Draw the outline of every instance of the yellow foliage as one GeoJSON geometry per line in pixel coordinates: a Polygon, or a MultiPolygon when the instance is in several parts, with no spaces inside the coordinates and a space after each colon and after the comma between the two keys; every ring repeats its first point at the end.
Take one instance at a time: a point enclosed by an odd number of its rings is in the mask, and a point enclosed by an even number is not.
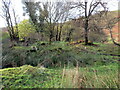
{"type": "Polygon", "coordinates": [[[30,36],[30,34],[35,33],[35,26],[30,23],[30,21],[25,19],[26,20],[24,20],[18,24],[18,26],[19,38],[22,39],[22,38],[30,36]]]}

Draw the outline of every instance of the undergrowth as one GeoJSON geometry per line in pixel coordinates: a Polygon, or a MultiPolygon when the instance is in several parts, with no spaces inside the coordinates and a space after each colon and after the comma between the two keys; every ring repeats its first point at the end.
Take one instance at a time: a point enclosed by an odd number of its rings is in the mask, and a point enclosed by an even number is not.
{"type": "Polygon", "coordinates": [[[72,67],[76,66],[76,62],[77,63],[82,67],[96,65],[105,65],[109,63],[114,63],[118,61],[119,57],[117,56],[112,56],[108,54],[114,54],[117,55],[118,55],[118,51],[116,46],[107,44],[105,45],[101,45],[96,47],[94,46],[85,46],[81,44],[73,45],[69,45],[69,43],[65,42],[54,42],[50,45],[46,43],[48,42],[39,42],[32,44],[29,46],[20,46],[22,45],[15,46],[11,48],[5,47],[3,45],[3,51],[2,55],[3,55],[2,59],[3,63],[3,68],[7,67],[11,66],[10,65],[15,67],[17,66],[21,66],[25,64],[31,65],[33,66],[37,66],[39,64],[44,65],[46,67],[62,67],[65,65],[63,64],[74,66],[72,67]],[[37,48],[37,50],[33,52],[31,52],[31,50],[33,46],[37,48]],[[110,49],[107,49],[108,45],[110,49]],[[41,45],[43,43],[46,45],[41,45]],[[109,55],[105,55],[103,54],[107,54],[109,55]]]}
{"type": "Polygon", "coordinates": [[[118,76],[118,67],[117,63],[115,64],[104,65],[102,66],[87,67],[81,68],[83,67],[70,68],[66,67],[57,69],[49,69],[42,67],[34,67],[29,65],[25,65],[20,67],[12,68],[1,69],[0,72],[2,72],[2,77],[1,75],[2,81],[2,87],[5,88],[41,88],[117,88],[119,87],[118,76]]]}

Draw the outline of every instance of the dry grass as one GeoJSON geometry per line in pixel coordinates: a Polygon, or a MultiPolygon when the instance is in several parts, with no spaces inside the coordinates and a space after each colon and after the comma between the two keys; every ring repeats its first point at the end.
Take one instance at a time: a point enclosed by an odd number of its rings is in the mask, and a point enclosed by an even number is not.
{"type": "Polygon", "coordinates": [[[104,70],[104,67],[102,71],[99,69],[98,70],[94,69],[93,70],[88,68],[83,68],[85,69],[81,68],[80,69],[77,67],[73,69],[65,69],[65,68],[63,69],[62,82],[62,87],[67,88],[117,88],[119,87],[118,76],[118,72],[117,70],[113,70],[110,68],[108,68],[104,70]]]}

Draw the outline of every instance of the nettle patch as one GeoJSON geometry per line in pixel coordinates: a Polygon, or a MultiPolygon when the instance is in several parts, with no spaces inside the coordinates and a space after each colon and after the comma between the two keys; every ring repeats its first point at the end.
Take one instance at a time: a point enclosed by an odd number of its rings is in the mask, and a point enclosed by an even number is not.
{"type": "Polygon", "coordinates": [[[47,69],[43,67],[35,67],[28,65],[24,65],[24,66],[13,68],[8,68],[0,70],[0,71],[2,74],[1,79],[2,77],[2,87],[5,88],[22,88],[20,87],[25,88],[42,88],[47,87],[45,88],[49,87],[53,88],[55,84],[56,88],[58,86],[56,86],[57,84],[60,88],[60,85],[61,75],[59,70],[55,70],[57,71],[51,69],[47,69]]]}

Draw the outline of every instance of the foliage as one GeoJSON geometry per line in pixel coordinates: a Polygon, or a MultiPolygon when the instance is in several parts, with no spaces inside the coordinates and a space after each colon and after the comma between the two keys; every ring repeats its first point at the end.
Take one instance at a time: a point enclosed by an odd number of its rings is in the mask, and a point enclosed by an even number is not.
{"type": "Polygon", "coordinates": [[[3,82],[2,87],[2,88],[7,89],[7,88],[11,89],[26,88],[117,88],[119,87],[118,78],[118,72],[117,70],[118,66],[115,62],[115,64],[111,64],[102,66],[96,66],[92,67],[78,68],[79,67],[73,68],[66,68],[66,67],[63,69],[58,68],[56,69],[49,69],[41,67],[34,67],[29,65],[25,65],[20,67],[12,68],[1,69],[0,71],[2,74],[2,76],[0,76],[1,77],[3,82]]]}
{"type": "MultiPolygon", "coordinates": [[[[106,36],[102,30],[102,29],[106,27],[105,24],[109,24],[114,22],[108,22],[104,20],[106,11],[101,11],[97,14],[98,8],[96,8],[100,5],[106,9],[106,4],[100,1],[98,2],[91,2],[89,12],[86,11],[87,9],[88,2],[82,3],[75,3],[71,8],[71,2],[65,2],[67,1],[61,2],[30,2],[30,0],[27,2],[21,1],[25,4],[24,10],[29,14],[30,20],[24,20],[18,24],[14,9],[13,10],[14,18],[12,23],[12,18],[10,14],[9,8],[10,2],[8,3],[3,1],[4,6],[3,9],[6,12],[5,17],[7,21],[8,27],[8,32],[3,32],[2,39],[2,58],[2,65],[0,70],[1,76],[3,82],[2,87],[6,89],[9,88],[13,90],[14,88],[18,89],[19,88],[118,88],[119,86],[117,75],[118,73],[117,68],[118,68],[117,64],[119,60],[119,56],[118,47],[110,43],[106,43],[106,36]],[[81,6],[84,10],[85,16],[82,16],[77,19],[69,20],[77,13],[71,12],[76,9],[74,6],[78,8],[81,12],[81,6]],[[15,25],[13,28],[13,21],[15,25]],[[9,36],[11,40],[10,43],[9,36]],[[86,40],[81,40],[84,38],[86,40]],[[72,17],[72,13],[74,13],[72,17]],[[99,42],[103,41],[103,43],[99,42]],[[22,39],[24,40],[17,40],[22,39]]],[[[110,21],[113,19],[109,19],[110,21]]],[[[110,29],[113,27],[109,27],[110,29]]],[[[115,20],[116,23],[116,17],[115,20]]]]}
{"type": "Polygon", "coordinates": [[[55,85],[59,85],[60,71],[58,70],[53,70],[40,67],[33,67],[29,65],[24,65],[24,66],[13,68],[9,68],[1,70],[0,71],[1,73],[2,71],[2,77],[1,75],[3,82],[2,87],[5,88],[45,88],[52,87],[50,88],[58,87],[55,85]],[[54,78],[53,76],[54,74],[54,78]]]}
{"type": "Polygon", "coordinates": [[[22,39],[23,39],[33,34],[34,32],[35,34],[35,26],[28,20],[24,20],[18,24],[19,38],[22,39]]]}
{"type": "Polygon", "coordinates": [[[117,46],[111,45],[110,47],[110,44],[105,44],[107,45],[98,43],[97,46],[85,46],[81,44],[83,43],[73,45],[69,45],[69,43],[65,42],[54,42],[49,45],[49,42],[42,41],[31,44],[31,46],[15,46],[12,48],[3,48],[3,67],[8,67],[9,63],[11,66],[20,66],[26,64],[34,66],[37,66],[38,64],[43,65],[46,67],[62,67],[65,65],[70,65],[73,67],[77,65],[77,64],[82,67],[94,65],[105,65],[109,63],[113,63],[117,61],[118,60],[118,56],[112,56],[108,54],[111,54],[119,55],[118,54],[118,48],[115,47],[117,46]],[[36,47],[37,49],[37,50],[32,52],[32,47],[36,47]],[[108,45],[110,49],[106,49],[108,48],[108,45]],[[109,55],[105,55],[103,54],[107,54],[109,55]],[[101,55],[102,52],[103,55],[101,55]],[[13,65],[11,65],[12,63],[13,65]]]}
{"type": "MultiPolygon", "coordinates": [[[[119,87],[117,75],[117,67],[118,69],[117,63],[120,57],[116,56],[111,56],[110,54],[116,55],[120,54],[118,52],[118,47],[112,44],[108,43],[105,44],[96,42],[93,43],[97,46],[86,46],[82,43],[72,44],[71,43],[58,41],[59,42],[52,42],[51,45],[46,41],[38,41],[35,43],[29,45],[31,46],[24,46],[20,43],[16,44],[16,46],[10,47],[9,48],[10,43],[8,39],[6,38],[7,39],[3,39],[3,47],[2,58],[3,68],[5,69],[0,69],[0,71],[2,74],[2,76],[0,76],[1,77],[3,82],[2,87],[5,88],[10,88],[12,89],[17,88],[15,89],[22,88],[117,88],[119,87]],[[32,47],[36,47],[38,49],[33,51],[32,47]],[[108,54],[109,55],[104,55],[104,54],[108,54]],[[12,67],[13,68],[8,68],[8,67],[12,67]],[[32,66],[37,66],[35,67],[32,66]],[[46,68],[43,67],[48,67],[46,68]]],[[[76,42],[75,40],[74,43],[76,42]]]]}

